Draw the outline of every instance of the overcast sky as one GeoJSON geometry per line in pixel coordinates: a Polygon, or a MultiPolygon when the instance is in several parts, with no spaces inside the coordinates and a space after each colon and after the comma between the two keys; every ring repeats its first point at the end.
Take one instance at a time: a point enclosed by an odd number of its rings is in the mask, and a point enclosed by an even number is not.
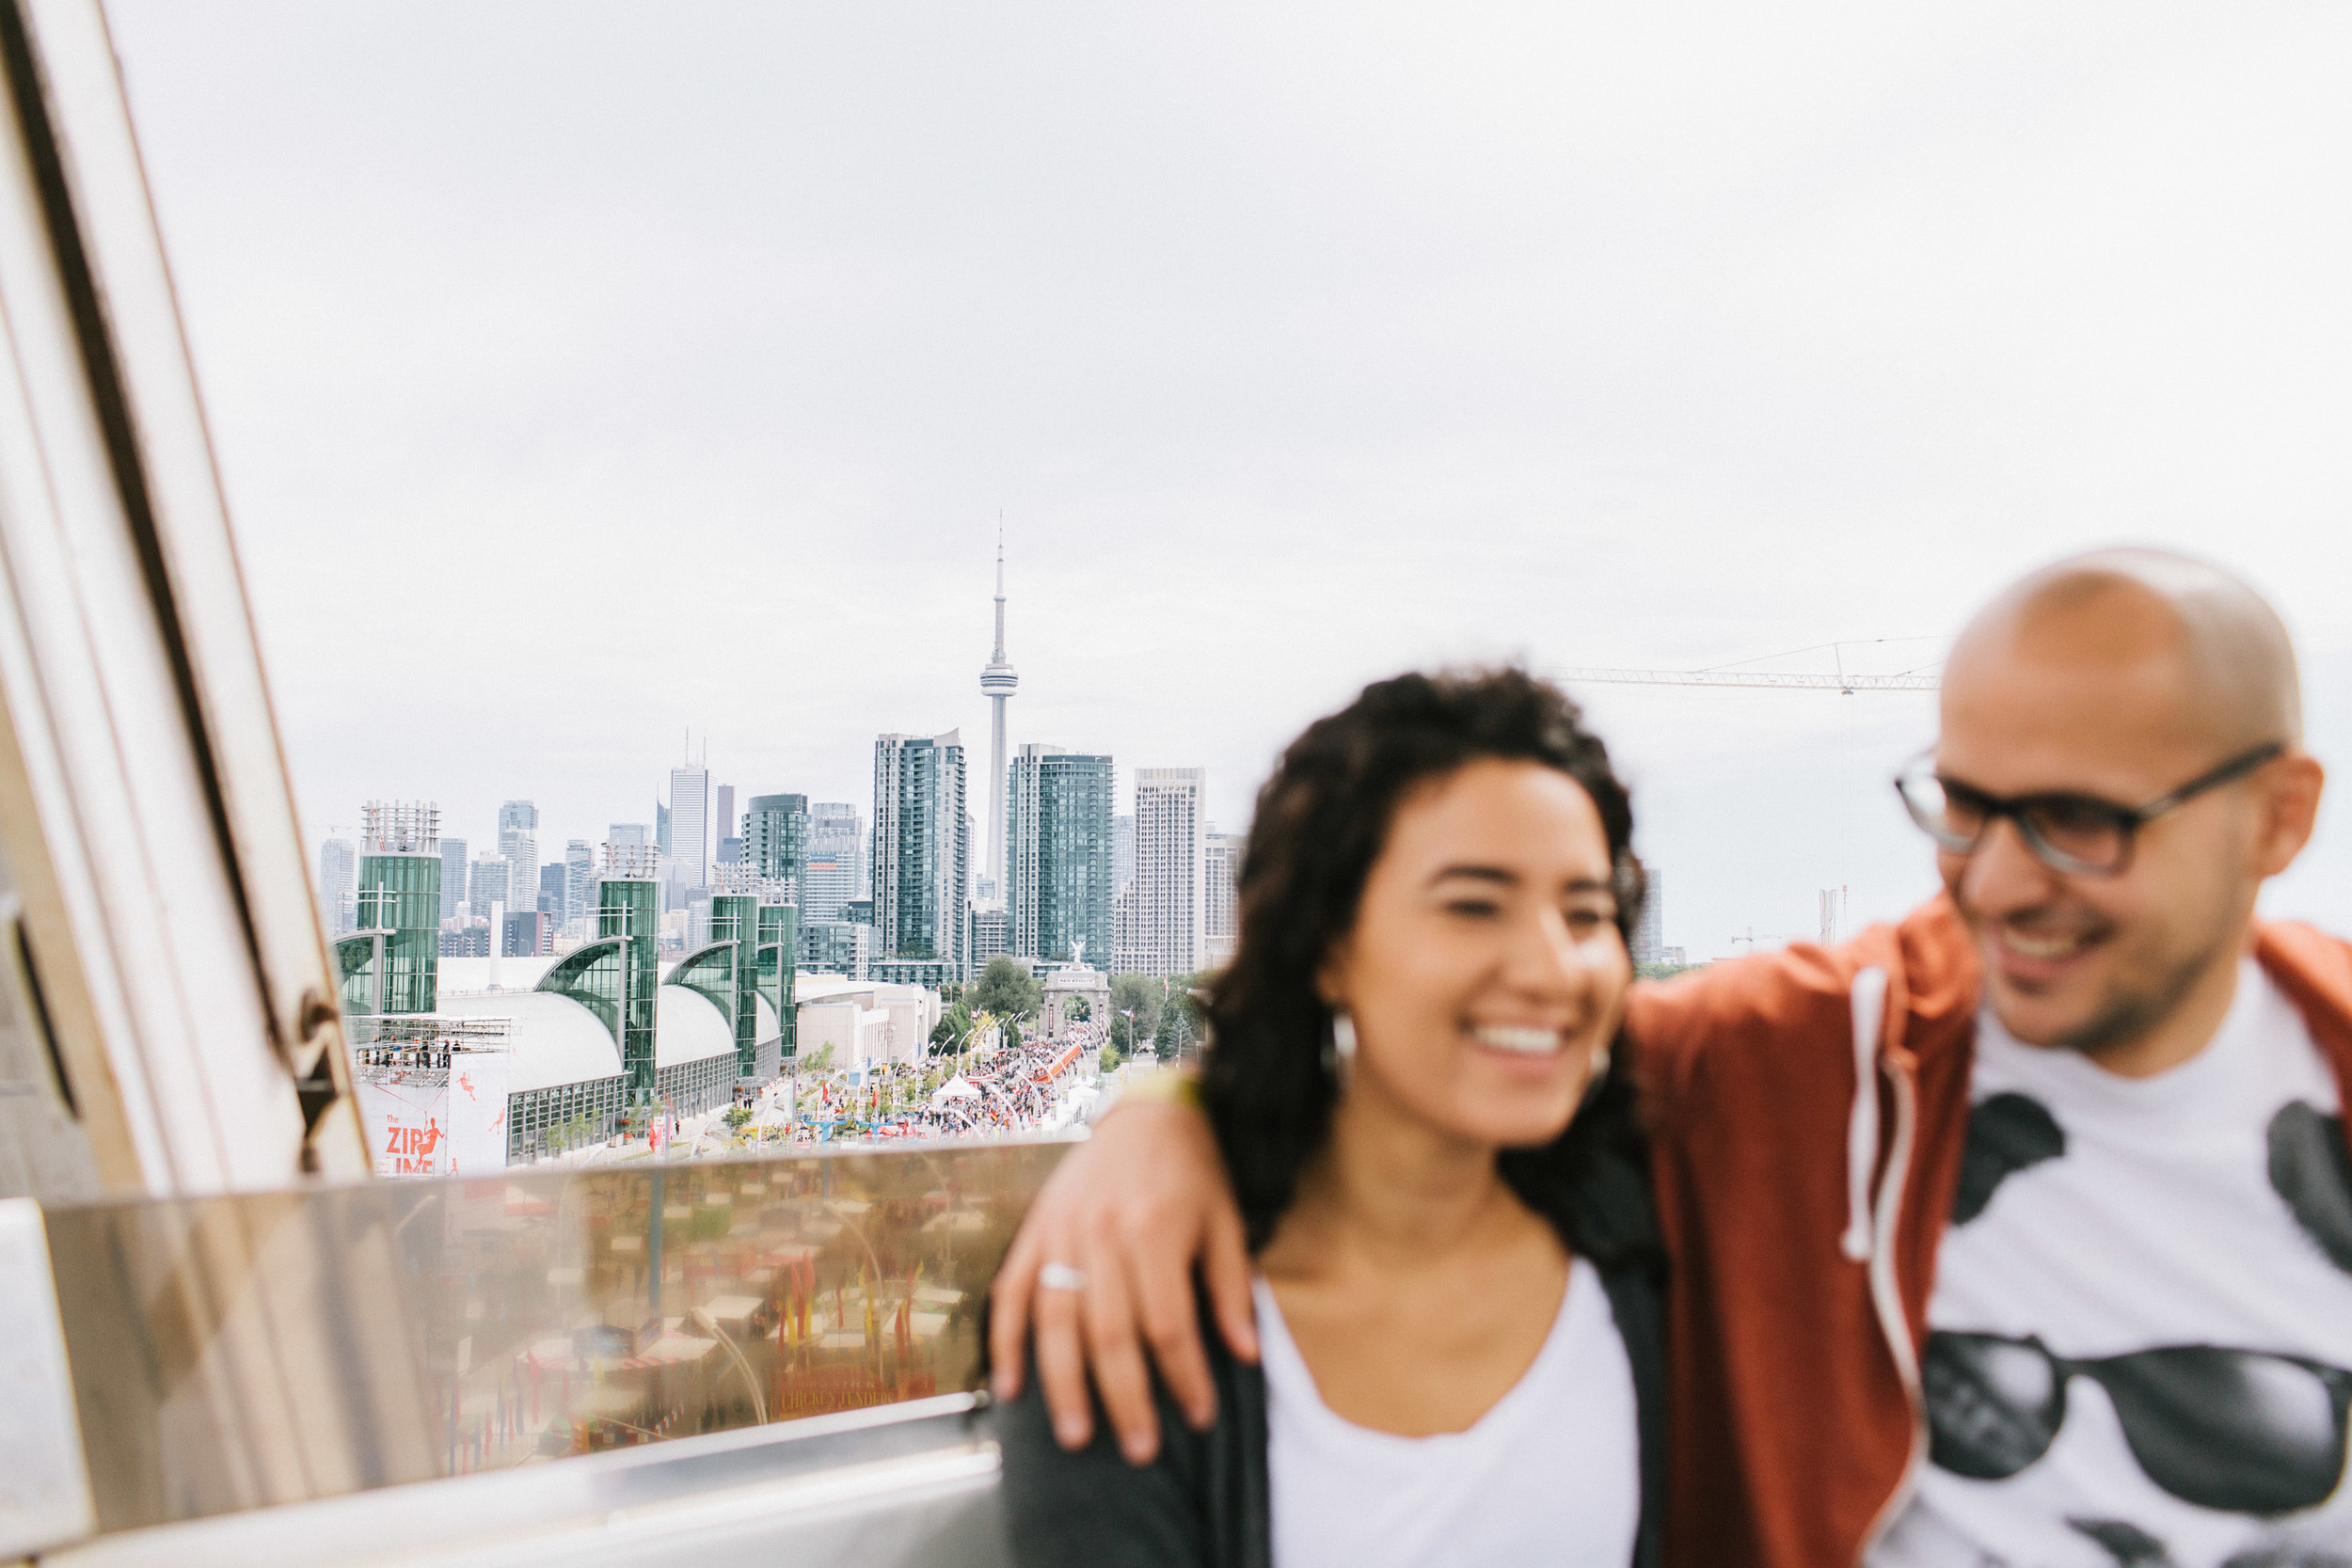
{"type": "MultiPolygon", "coordinates": [[[[1939,638],[2001,580],[2061,550],[2126,538],[2212,553],[2273,594],[2300,640],[2316,750],[2352,768],[2352,12],[2340,5],[1660,8],[1471,5],[403,5],[112,0],[109,8],[208,404],[307,823],[320,832],[378,795],[439,799],[452,832],[486,842],[501,798],[540,802],[543,849],[645,819],[690,727],[720,782],[868,803],[873,734],[961,727],[984,773],[992,557],[1000,509],[1009,539],[1013,737],[1209,770],[1212,815],[1235,827],[1279,744],[1369,677],[1439,660],[1692,668],[1845,640],[1939,638]]],[[[1896,914],[1932,886],[1929,858],[1884,781],[1933,732],[1931,698],[1594,687],[1587,703],[1637,784],[1642,849],[1666,874],[1666,938],[1702,958],[1816,925],[1818,889],[1847,885],[1856,918],[1896,914]]],[[[2342,800],[2269,906],[2352,927],[2352,832],[2342,800]]],[[[1848,650],[1873,669],[1932,661],[1934,641],[1848,650]]]]}

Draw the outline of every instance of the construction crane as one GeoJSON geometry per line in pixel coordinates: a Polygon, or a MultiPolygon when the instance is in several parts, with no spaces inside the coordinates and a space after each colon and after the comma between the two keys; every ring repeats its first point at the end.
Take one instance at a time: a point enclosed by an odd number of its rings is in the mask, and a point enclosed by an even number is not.
{"type": "Polygon", "coordinates": [[[1621,684],[1671,686],[1772,688],[1835,690],[1850,695],[1859,691],[1932,691],[1940,689],[1940,679],[1933,674],[1854,675],[1839,674],[1705,670],[1673,671],[1597,668],[1571,668],[1555,671],[1557,678],[1567,684],[1621,684]]]}
{"type": "MultiPolygon", "coordinates": [[[[1833,651],[1838,669],[1835,674],[1745,670],[1732,664],[1690,671],[1670,671],[1609,668],[1571,668],[1555,672],[1556,677],[1568,684],[1617,684],[1736,688],[1768,688],[1833,690],[1851,695],[1858,691],[1931,691],[1939,689],[1941,681],[1931,666],[1892,674],[1873,675],[1847,673],[1843,668],[1842,648],[1867,644],[1832,642],[1767,657],[1773,659],[1825,649],[1833,651]]],[[[1872,642],[1934,641],[1941,639],[1877,639],[1872,642]]]]}

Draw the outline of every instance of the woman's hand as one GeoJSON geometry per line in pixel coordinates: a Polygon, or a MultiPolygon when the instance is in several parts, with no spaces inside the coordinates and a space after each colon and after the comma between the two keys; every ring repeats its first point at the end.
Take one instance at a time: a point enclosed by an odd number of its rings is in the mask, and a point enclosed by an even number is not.
{"type": "Polygon", "coordinates": [[[1254,1363],[1258,1354],[1244,1228],[1205,1117],[1188,1105],[1157,1101],[1119,1106],[1055,1170],[1034,1202],[992,1287],[991,1349],[994,1397],[1009,1401],[1022,1387],[1024,1338],[1034,1323],[1038,1372],[1058,1443],[1073,1451],[1092,1440],[1089,1367],[1127,1460],[1140,1465],[1155,1457],[1160,1437],[1140,1336],[1174,1400],[1196,1428],[1205,1429],[1216,1419],[1216,1396],[1196,1317],[1192,1268],[1197,1259],[1220,1330],[1235,1355],[1254,1363]],[[1039,1271],[1049,1262],[1073,1267],[1085,1275],[1083,1290],[1040,1289],[1039,1271]]]}

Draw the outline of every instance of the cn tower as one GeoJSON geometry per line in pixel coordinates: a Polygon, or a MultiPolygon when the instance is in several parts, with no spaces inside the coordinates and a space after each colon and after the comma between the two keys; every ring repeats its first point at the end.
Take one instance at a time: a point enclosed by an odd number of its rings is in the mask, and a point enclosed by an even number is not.
{"type": "Polygon", "coordinates": [[[1006,703],[1017,689],[1018,676],[1006,656],[1003,535],[1000,519],[994,605],[994,643],[993,657],[980,674],[980,688],[992,704],[992,740],[987,871],[996,899],[1001,903],[1008,897],[1005,883],[1005,791],[1007,779],[1006,703]]]}

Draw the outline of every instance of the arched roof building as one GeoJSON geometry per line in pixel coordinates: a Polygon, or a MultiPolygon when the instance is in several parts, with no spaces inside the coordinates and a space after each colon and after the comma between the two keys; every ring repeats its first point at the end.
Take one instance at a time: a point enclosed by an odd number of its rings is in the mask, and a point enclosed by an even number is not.
{"type": "MultiPolygon", "coordinates": [[[[618,1038],[622,1006],[617,942],[599,942],[550,962],[501,964],[501,990],[485,989],[486,975],[459,972],[452,978],[478,989],[442,990],[437,1012],[450,1018],[507,1022],[508,1160],[516,1163],[535,1152],[610,1135],[627,1101],[625,1071],[618,1038]],[[533,989],[502,989],[509,978],[533,989]]],[[[699,1115],[731,1101],[738,1075],[737,1033],[716,990],[664,982],[655,990],[655,1093],[674,1115],[699,1115]]],[[[775,1010],[764,995],[755,998],[755,1029],[766,1060],[774,1057],[780,1033],[775,1010]]]]}

